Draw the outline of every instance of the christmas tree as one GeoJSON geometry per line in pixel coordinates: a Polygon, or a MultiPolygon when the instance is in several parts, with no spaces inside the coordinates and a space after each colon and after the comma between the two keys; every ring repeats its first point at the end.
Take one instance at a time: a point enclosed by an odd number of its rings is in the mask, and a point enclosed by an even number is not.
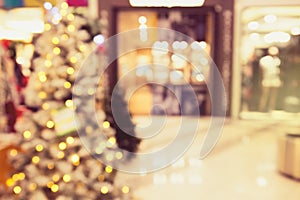
{"type": "MultiPolygon", "coordinates": [[[[111,105],[104,91],[104,83],[100,81],[97,91],[92,87],[82,89],[89,95],[97,93],[96,95],[99,106],[93,102],[83,102],[97,112],[97,124],[75,127],[72,112],[82,108],[74,106],[74,96],[78,95],[78,90],[72,93],[72,89],[76,78],[76,73],[80,68],[85,58],[96,58],[100,63],[104,56],[94,51],[96,45],[93,41],[96,35],[100,34],[104,24],[100,24],[92,20],[87,19],[87,13],[82,8],[71,8],[64,2],[56,6],[46,4],[46,13],[45,31],[34,39],[35,52],[32,64],[32,70],[27,87],[24,94],[26,106],[28,109],[18,121],[15,128],[22,136],[19,142],[20,149],[14,149],[10,151],[10,158],[14,171],[6,182],[9,191],[0,195],[0,199],[28,199],[32,200],[55,199],[59,200],[76,199],[99,199],[103,200],[120,199],[130,199],[128,185],[115,186],[114,180],[116,173],[112,166],[104,164],[91,156],[94,152],[97,158],[103,158],[111,162],[124,159],[122,152],[118,150],[118,146],[130,151],[136,151],[139,140],[132,137],[124,137],[125,132],[120,132],[115,124],[111,112],[107,116],[105,111],[111,110],[111,105]],[[82,141],[88,142],[89,144],[82,145],[82,141]],[[81,139],[76,131],[81,132],[81,139]]],[[[122,126],[129,127],[130,134],[134,132],[134,125],[129,118],[122,126]]],[[[82,121],[89,121],[87,112],[82,121]]],[[[87,79],[77,81],[83,84],[87,79]]],[[[96,62],[91,64],[100,64],[96,62]]]]}

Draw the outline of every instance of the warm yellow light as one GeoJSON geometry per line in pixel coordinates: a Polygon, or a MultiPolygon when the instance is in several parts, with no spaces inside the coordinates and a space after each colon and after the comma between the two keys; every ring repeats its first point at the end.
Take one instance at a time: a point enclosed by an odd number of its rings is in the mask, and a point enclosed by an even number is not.
{"type": "Polygon", "coordinates": [[[44,110],[48,110],[50,107],[51,106],[47,103],[43,103],[42,106],[43,111],[44,110]]]}
{"type": "Polygon", "coordinates": [[[69,24],[67,28],[69,32],[74,32],[75,30],[75,26],[71,24],[70,26],[69,24]]]}
{"type": "Polygon", "coordinates": [[[123,186],[122,188],[122,192],[125,194],[129,193],[130,190],[128,186],[123,186]]]}
{"type": "Polygon", "coordinates": [[[101,186],[101,193],[103,194],[107,194],[108,192],[109,191],[107,186],[103,186],[102,188],[101,186]]]}
{"type": "Polygon", "coordinates": [[[69,38],[70,37],[66,34],[63,34],[62,37],[63,40],[68,40],[69,38]]]}
{"type": "Polygon", "coordinates": [[[73,14],[69,14],[67,17],[68,20],[70,21],[74,20],[74,15],[73,14]]]}
{"type": "Polygon", "coordinates": [[[23,189],[19,186],[15,186],[13,190],[15,194],[20,194],[22,190],[23,189]]]}
{"type": "Polygon", "coordinates": [[[39,152],[43,151],[43,146],[40,144],[39,143],[36,147],[36,151],[39,152]]]}
{"type": "Polygon", "coordinates": [[[105,170],[107,173],[111,173],[113,170],[114,169],[110,166],[106,166],[105,169],[105,170]]]}
{"type": "Polygon", "coordinates": [[[70,107],[69,108],[73,107],[73,101],[69,99],[70,100],[66,100],[65,103],[66,107],[70,107]]]}
{"type": "Polygon", "coordinates": [[[70,58],[70,62],[74,64],[77,62],[77,58],[73,56],[70,58]]]}
{"type": "Polygon", "coordinates": [[[54,174],[52,177],[52,179],[54,182],[58,182],[60,180],[60,176],[58,174],[54,174]]]}
{"type": "Polygon", "coordinates": [[[60,42],[58,37],[53,37],[52,39],[52,43],[56,45],[60,43],[58,42],[60,42]]]}
{"type": "Polygon", "coordinates": [[[66,16],[68,14],[67,10],[60,10],[61,17],[62,16],[66,16]]]}
{"type": "Polygon", "coordinates": [[[40,93],[39,91],[38,97],[42,99],[48,98],[47,97],[47,93],[43,91],[41,91],[40,93]]]}
{"type": "Polygon", "coordinates": [[[116,141],[115,137],[111,137],[107,140],[106,145],[106,147],[110,148],[114,146],[113,145],[117,142],[116,141]]]}
{"type": "Polygon", "coordinates": [[[104,121],[103,124],[103,128],[109,128],[110,126],[110,122],[106,121],[104,121]]]}
{"type": "Polygon", "coordinates": [[[72,86],[70,82],[65,82],[64,85],[65,88],[68,89],[72,87],[70,86],[72,86]]]}
{"type": "Polygon", "coordinates": [[[67,144],[65,142],[61,142],[61,144],[60,142],[58,146],[60,150],[65,150],[67,148],[67,144]]]}
{"type": "Polygon", "coordinates": [[[47,187],[50,188],[54,185],[54,182],[51,181],[47,183],[47,187]]]}
{"type": "Polygon", "coordinates": [[[19,180],[19,178],[18,174],[14,174],[12,177],[13,181],[15,181],[15,182],[19,180]]]}
{"type": "Polygon", "coordinates": [[[79,48],[80,51],[83,52],[87,50],[85,49],[87,49],[85,45],[80,45],[79,48]]]}
{"type": "Polygon", "coordinates": [[[47,77],[45,73],[46,72],[39,72],[38,75],[40,82],[46,82],[47,81],[47,77]]]}
{"type": "Polygon", "coordinates": [[[73,154],[71,157],[71,160],[74,166],[78,166],[80,163],[80,158],[77,154],[73,154]]]}
{"type": "Polygon", "coordinates": [[[53,53],[57,55],[58,55],[62,52],[61,51],[59,47],[55,47],[53,50],[53,53]]]}
{"type": "Polygon", "coordinates": [[[16,149],[12,149],[11,151],[10,149],[10,156],[14,157],[17,156],[18,152],[16,149]]]}
{"type": "Polygon", "coordinates": [[[95,94],[95,89],[93,88],[89,88],[88,90],[88,94],[91,95],[95,94]]]}
{"type": "Polygon", "coordinates": [[[150,0],[152,1],[146,0],[129,0],[130,5],[134,7],[198,7],[203,5],[204,4],[204,0],[171,0],[173,1],[167,0],[150,0]]]}
{"type": "Polygon", "coordinates": [[[69,5],[68,7],[68,3],[64,2],[61,4],[61,8],[64,9],[68,9],[69,5]]]}
{"type": "Polygon", "coordinates": [[[44,26],[44,30],[47,31],[51,30],[51,25],[48,23],[47,22],[44,26]]]}
{"type": "Polygon", "coordinates": [[[50,170],[54,169],[54,164],[53,163],[49,163],[47,166],[48,169],[50,170]]]}
{"type": "Polygon", "coordinates": [[[27,139],[31,138],[32,135],[30,131],[26,130],[25,132],[24,130],[23,136],[26,140],[27,139]]]}
{"type": "Polygon", "coordinates": [[[116,158],[120,160],[121,159],[123,158],[123,153],[121,152],[117,152],[115,155],[116,158]]]}
{"type": "Polygon", "coordinates": [[[60,159],[64,158],[65,154],[63,151],[59,151],[57,154],[57,157],[60,159]]]}
{"type": "Polygon", "coordinates": [[[68,143],[69,145],[74,143],[74,138],[70,136],[66,138],[67,145],[68,143]]]}
{"type": "Polygon", "coordinates": [[[9,187],[13,186],[15,182],[12,178],[10,178],[6,180],[6,185],[9,187]]]}
{"type": "Polygon", "coordinates": [[[25,178],[25,173],[22,172],[18,174],[18,179],[20,180],[24,180],[25,178]]]}
{"type": "Polygon", "coordinates": [[[34,156],[32,159],[32,163],[36,164],[39,163],[40,159],[38,156],[34,156]]]}
{"type": "Polygon", "coordinates": [[[74,68],[70,67],[68,67],[67,70],[67,74],[71,75],[75,72],[74,68]]]}
{"type": "Polygon", "coordinates": [[[54,122],[50,120],[50,122],[49,120],[46,124],[47,128],[53,128],[55,124],[54,122]]]}
{"type": "Polygon", "coordinates": [[[59,188],[60,187],[56,184],[53,184],[51,187],[51,191],[55,193],[58,192],[59,188]]]}
{"type": "Polygon", "coordinates": [[[35,183],[31,183],[29,186],[29,190],[31,191],[35,191],[37,187],[37,184],[35,183]]]}
{"type": "Polygon", "coordinates": [[[67,174],[66,173],[63,177],[63,181],[66,182],[66,183],[71,181],[71,176],[67,174]]]}

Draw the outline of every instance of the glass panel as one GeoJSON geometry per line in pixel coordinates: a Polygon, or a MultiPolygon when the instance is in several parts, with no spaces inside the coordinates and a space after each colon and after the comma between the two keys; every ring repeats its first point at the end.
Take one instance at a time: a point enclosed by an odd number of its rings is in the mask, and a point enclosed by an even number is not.
{"type": "Polygon", "coordinates": [[[242,114],[249,112],[272,113],[296,113],[300,112],[300,25],[300,7],[252,7],[245,10],[242,14],[242,40],[241,55],[242,61],[241,65],[242,81],[242,114]]]}

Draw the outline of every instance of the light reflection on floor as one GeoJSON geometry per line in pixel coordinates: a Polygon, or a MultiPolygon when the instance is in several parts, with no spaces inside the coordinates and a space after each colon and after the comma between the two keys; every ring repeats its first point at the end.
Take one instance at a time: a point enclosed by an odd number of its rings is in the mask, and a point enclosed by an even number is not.
{"type": "MultiPolygon", "coordinates": [[[[136,200],[152,200],[156,199],[173,200],[202,200],[264,200],[268,199],[273,200],[299,200],[300,196],[300,182],[289,178],[278,173],[276,167],[277,145],[277,139],[279,135],[296,125],[299,120],[294,121],[272,120],[233,120],[227,119],[224,127],[222,136],[217,145],[211,154],[203,160],[199,160],[200,146],[209,124],[210,118],[201,118],[197,137],[194,143],[184,156],[175,163],[168,167],[153,173],[140,175],[133,175],[122,173],[118,174],[118,183],[125,183],[131,186],[136,200]]],[[[172,137],[172,133],[176,124],[180,125],[177,117],[171,117],[167,123],[166,127],[162,129],[163,133],[142,144],[141,148],[149,149],[154,148],[156,144],[166,143],[172,137]]],[[[135,117],[136,123],[150,122],[141,117],[135,117]]],[[[189,123],[182,126],[189,126],[189,123]]],[[[189,120],[199,120],[195,118],[189,120]]]]}

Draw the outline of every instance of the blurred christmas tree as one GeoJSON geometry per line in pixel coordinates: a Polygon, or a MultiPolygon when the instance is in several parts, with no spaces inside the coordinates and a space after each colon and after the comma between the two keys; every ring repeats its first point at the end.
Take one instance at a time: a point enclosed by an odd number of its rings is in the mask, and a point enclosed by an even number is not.
{"type": "MultiPolygon", "coordinates": [[[[97,23],[93,20],[88,20],[84,9],[78,8],[71,8],[64,2],[53,7],[50,3],[45,5],[46,11],[45,31],[34,39],[35,52],[32,67],[32,72],[25,93],[25,103],[29,110],[17,121],[16,130],[22,134],[19,151],[15,149],[10,152],[10,158],[15,171],[6,182],[10,192],[1,195],[0,199],[22,199],[27,200],[60,199],[64,200],[71,199],[99,199],[103,200],[120,199],[129,199],[129,187],[125,185],[118,187],[114,186],[115,171],[111,166],[105,165],[92,157],[83,145],[74,127],[74,119],[72,113],[74,108],[71,89],[73,88],[76,73],[86,57],[91,54],[101,60],[103,56],[96,54],[93,50],[96,46],[93,40],[105,24],[97,23]]],[[[98,107],[97,116],[98,124],[79,128],[87,136],[92,149],[98,157],[103,157],[110,161],[124,159],[123,153],[116,150],[118,146],[130,151],[136,151],[139,140],[129,137],[124,137],[125,132],[121,133],[116,125],[110,112],[106,117],[105,111],[111,110],[109,100],[105,96],[103,86],[100,82],[100,88],[97,92],[98,99],[102,104],[102,108],[98,107]]],[[[128,127],[130,133],[134,132],[134,125],[129,118],[122,126],[128,127]]],[[[83,88],[89,94],[94,94],[93,88],[83,88]]],[[[93,110],[96,104],[91,103],[93,110]]]]}

